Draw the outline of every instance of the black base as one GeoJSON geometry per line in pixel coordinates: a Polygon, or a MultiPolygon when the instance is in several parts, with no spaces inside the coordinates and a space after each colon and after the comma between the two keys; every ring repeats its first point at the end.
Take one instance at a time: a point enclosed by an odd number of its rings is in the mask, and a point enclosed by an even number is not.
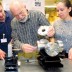
{"type": "Polygon", "coordinates": [[[61,64],[61,61],[59,56],[58,55],[53,57],[52,57],[48,55],[47,54],[44,49],[41,49],[39,53],[40,56],[37,58],[40,65],[41,66],[46,70],[46,69],[51,68],[56,68],[63,67],[63,64],[61,64]]]}
{"type": "Polygon", "coordinates": [[[18,72],[18,66],[17,62],[18,58],[16,57],[9,57],[11,58],[6,57],[5,60],[5,72],[18,72]]]}

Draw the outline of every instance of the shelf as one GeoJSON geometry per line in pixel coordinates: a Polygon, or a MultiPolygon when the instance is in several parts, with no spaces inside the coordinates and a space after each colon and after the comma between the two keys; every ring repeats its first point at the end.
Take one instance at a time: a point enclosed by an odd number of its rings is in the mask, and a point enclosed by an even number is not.
{"type": "Polygon", "coordinates": [[[56,8],[56,5],[48,5],[46,6],[44,7],[46,8],[56,8]]]}

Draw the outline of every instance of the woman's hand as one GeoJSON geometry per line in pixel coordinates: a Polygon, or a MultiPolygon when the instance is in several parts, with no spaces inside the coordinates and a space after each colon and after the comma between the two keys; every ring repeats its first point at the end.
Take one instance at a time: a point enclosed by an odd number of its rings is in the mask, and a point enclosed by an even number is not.
{"type": "Polygon", "coordinates": [[[49,26],[48,34],[47,32],[48,37],[53,37],[55,33],[55,31],[53,26],[49,26]]]}

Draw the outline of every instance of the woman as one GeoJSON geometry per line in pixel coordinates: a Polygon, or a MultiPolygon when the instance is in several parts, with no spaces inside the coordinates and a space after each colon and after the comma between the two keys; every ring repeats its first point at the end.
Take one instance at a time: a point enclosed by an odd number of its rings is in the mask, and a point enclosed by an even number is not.
{"type": "Polygon", "coordinates": [[[56,7],[59,18],[59,19],[54,22],[55,34],[54,36],[56,40],[62,40],[64,44],[64,50],[65,48],[67,55],[68,53],[68,58],[72,60],[72,9],[71,4],[69,0],[62,0],[57,3],[57,7],[56,7]]]}

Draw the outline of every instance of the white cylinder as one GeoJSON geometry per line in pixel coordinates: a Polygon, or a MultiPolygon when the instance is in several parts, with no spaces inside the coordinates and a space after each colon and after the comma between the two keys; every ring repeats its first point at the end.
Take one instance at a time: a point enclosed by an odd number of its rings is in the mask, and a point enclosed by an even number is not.
{"type": "Polygon", "coordinates": [[[10,42],[8,45],[8,57],[12,57],[12,44],[10,42]]]}
{"type": "Polygon", "coordinates": [[[49,28],[49,26],[40,26],[40,28],[38,30],[38,35],[45,36],[47,35],[49,28]]]}

